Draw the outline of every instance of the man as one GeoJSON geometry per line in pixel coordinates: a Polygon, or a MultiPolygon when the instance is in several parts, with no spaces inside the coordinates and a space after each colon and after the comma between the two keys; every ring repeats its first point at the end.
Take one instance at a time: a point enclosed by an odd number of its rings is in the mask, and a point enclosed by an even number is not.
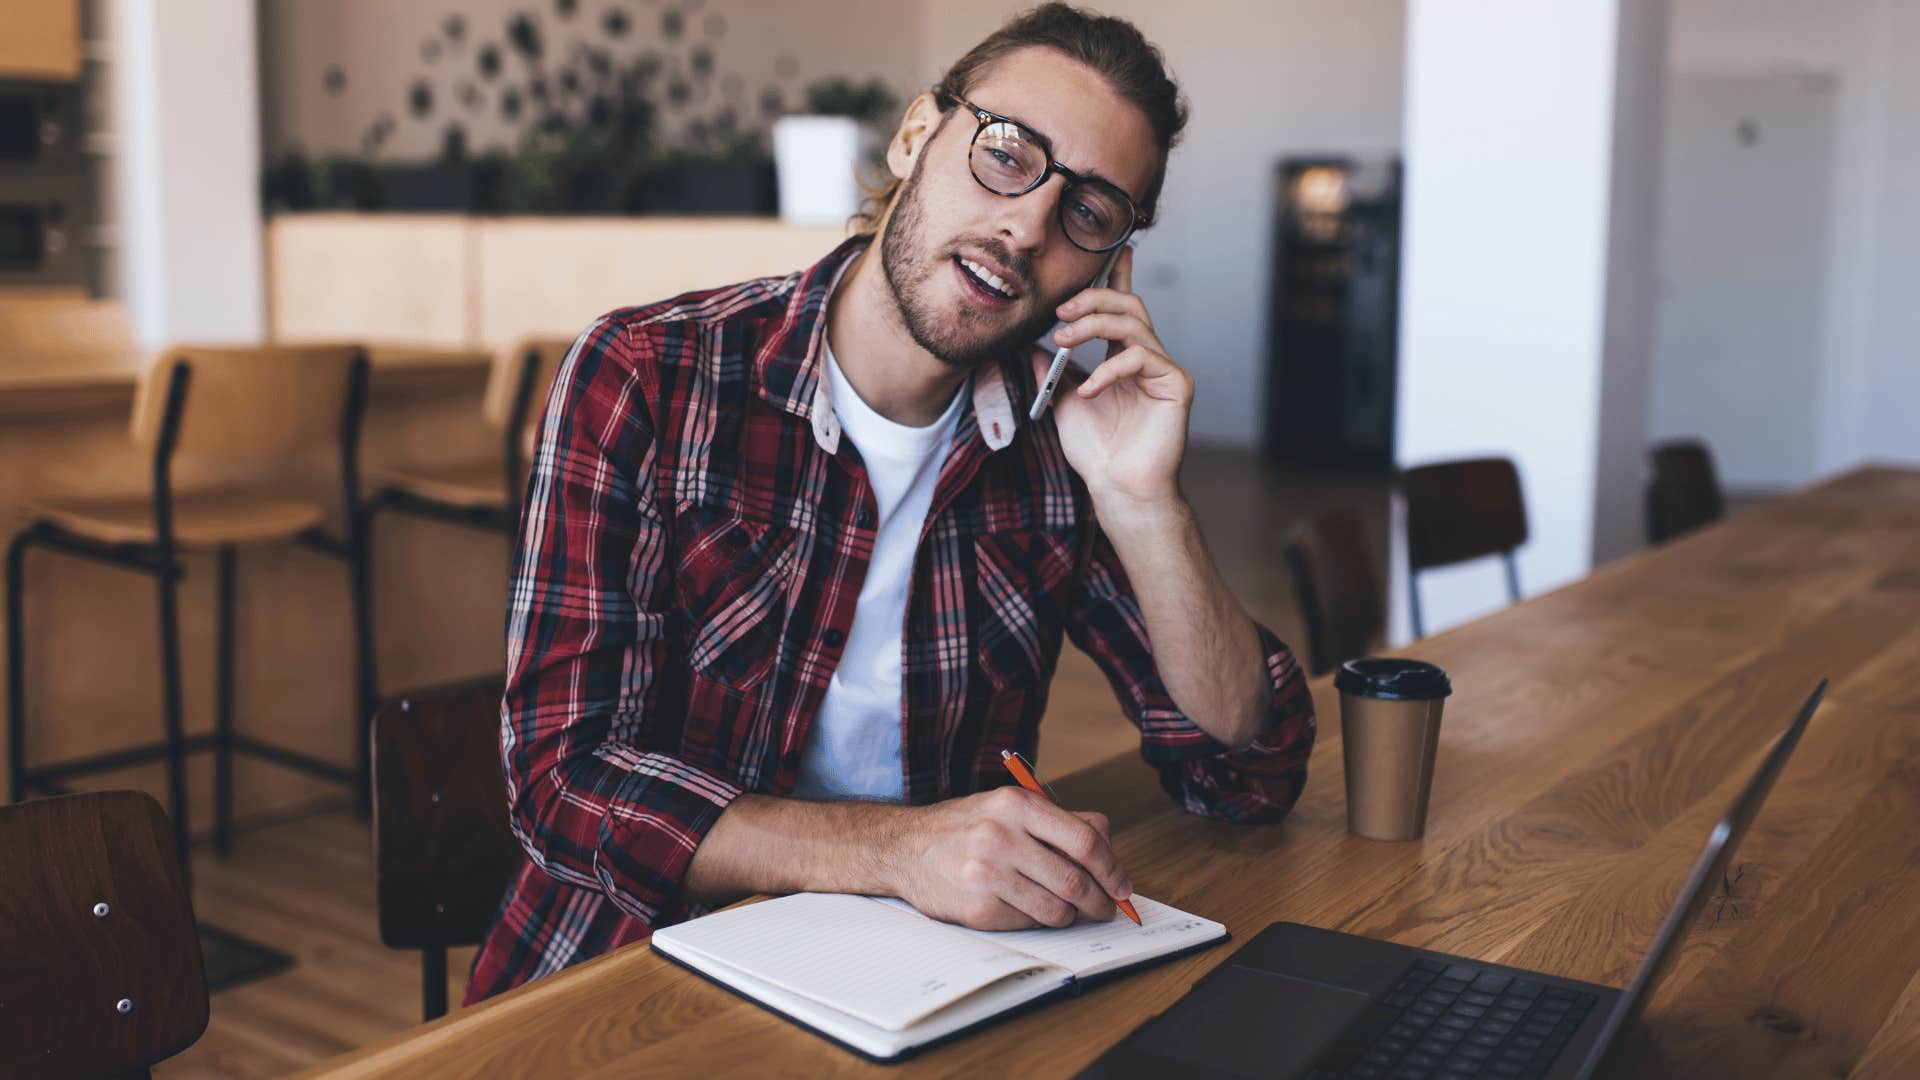
{"type": "Polygon", "coordinates": [[[1299,796],[1315,726],[1293,654],[1247,616],[1220,579],[1176,485],[1194,382],[1158,341],[1122,253],[1107,288],[1086,288],[1110,254],[1150,217],[1185,110],[1155,51],[1130,24],[1054,4],[1026,13],[987,39],[909,107],[885,155],[893,179],[859,234],[807,271],[610,313],[585,331],[558,375],[542,426],[511,587],[502,743],[514,828],[529,856],[473,966],[469,1002],[593,956],[742,894],[812,890],[900,896],[934,917],[992,930],[1110,918],[1133,885],[1111,851],[1102,815],[1061,809],[1008,783],[1001,750],[1032,754],[1063,632],[1105,669],[1166,790],[1192,812],[1241,823],[1279,820],[1299,796]],[[1026,414],[1049,357],[1032,343],[1059,319],[1062,345],[1107,340],[1110,355],[1035,423],[1026,414]]]}

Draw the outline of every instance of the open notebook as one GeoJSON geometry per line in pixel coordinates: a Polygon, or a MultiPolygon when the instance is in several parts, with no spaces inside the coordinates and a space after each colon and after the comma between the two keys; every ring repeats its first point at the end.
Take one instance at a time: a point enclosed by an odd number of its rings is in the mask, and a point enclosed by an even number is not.
{"type": "Polygon", "coordinates": [[[1140,927],[1121,916],[1108,923],[1079,922],[1067,928],[993,932],[972,930],[930,919],[900,900],[843,894],[801,893],[722,911],[654,932],[651,948],[674,961],[840,1045],[877,1061],[894,1060],[1051,995],[1070,991],[1091,980],[1217,942],[1229,936],[1223,925],[1134,895],[1140,927]]]}

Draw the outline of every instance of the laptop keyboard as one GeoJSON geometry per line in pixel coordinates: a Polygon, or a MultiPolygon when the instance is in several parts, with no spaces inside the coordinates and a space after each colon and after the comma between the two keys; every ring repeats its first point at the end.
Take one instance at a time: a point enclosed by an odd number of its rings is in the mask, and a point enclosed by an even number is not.
{"type": "Polygon", "coordinates": [[[1306,1075],[1311,1080],[1354,1077],[1417,1080],[1421,1078],[1542,1077],[1597,1001],[1594,995],[1553,987],[1459,963],[1451,964],[1425,958],[1415,961],[1384,1000],[1346,1031],[1306,1075]]]}

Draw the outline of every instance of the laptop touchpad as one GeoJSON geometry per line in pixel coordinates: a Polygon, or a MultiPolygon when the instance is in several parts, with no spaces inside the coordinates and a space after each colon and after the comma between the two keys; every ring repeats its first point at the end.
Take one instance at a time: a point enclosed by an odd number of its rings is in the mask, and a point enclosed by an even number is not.
{"type": "Polygon", "coordinates": [[[1229,963],[1218,970],[1173,1007],[1156,1017],[1127,1042],[1126,1048],[1195,1069],[1244,1076],[1284,1076],[1303,1069],[1355,1018],[1372,1004],[1366,994],[1229,963]]]}

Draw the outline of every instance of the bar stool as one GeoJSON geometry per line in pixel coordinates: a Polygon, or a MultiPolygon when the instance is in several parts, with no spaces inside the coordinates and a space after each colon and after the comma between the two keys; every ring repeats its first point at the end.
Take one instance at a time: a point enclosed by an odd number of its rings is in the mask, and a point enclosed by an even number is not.
{"type": "Polygon", "coordinates": [[[1528,539],[1528,525],[1517,467],[1507,458],[1482,458],[1438,463],[1406,470],[1399,479],[1405,499],[1409,573],[1410,611],[1415,636],[1424,636],[1418,585],[1419,571],[1496,554],[1504,561],[1510,600],[1517,603],[1522,596],[1513,552],[1528,539]]]}
{"type": "Polygon", "coordinates": [[[184,756],[206,748],[215,751],[215,848],[223,856],[231,849],[232,757],[238,751],[353,786],[370,802],[367,722],[372,713],[364,663],[369,650],[364,531],[358,500],[358,441],[368,370],[366,351],[351,345],[240,348],[182,347],[165,354],[142,375],[131,420],[133,442],[151,456],[152,493],[124,498],[52,500],[28,505],[29,523],[12,541],[7,560],[9,797],[18,802],[30,789],[60,793],[67,778],[164,758],[170,811],[183,868],[189,840],[184,756]],[[33,546],[107,563],[156,578],[159,595],[164,741],[31,768],[26,761],[23,596],[25,554],[33,546]],[[239,734],[233,730],[232,689],[235,555],[240,546],[290,541],[348,563],[356,642],[356,763],[348,768],[239,734]],[[338,451],[346,536],[338,538],[324,530],[325,509],[314,502],[260,489],[176,493],[172,482],[175,456],[252,465],[328,446],[338,451]],[[215,730],[209,737],[184,735],[177,588],[186,571],[179,556],[188,551],[215,553],[217,560],[217,657],[215,730]]]}
{"type": "Polygon", "coordinates": [[[368,517],[389,510],[504,533],[511,539],[515,531],[535,432],[550,385],[573,343],[572,338],[534,338],[495,355],[482,405],[482,421],[502,436],[503,452],[499,460],[384,473],[378,479],[379,490],[368,504],[368,517]]]}
{"type": "MultiPolygon", "coordinates": [[[[364,531],[370,565],[375,521],[382,512],[395,512],[500,534],[514,541],[538,421],[551,383],[574,342],[572,338],[533,338],[495,354],[482,404],[482,421],[502,437],[501,459],[431,468],[384,472],[376,479],[377,493],[365,504],[364,531]]],[[[380,708],[376,660],[370,644],[362,665],[367,683],[367,716],[380,708]]]]}
{"type": "Polygon", "coordinates": [[[182,871],[185,853],[175,850],[163,810],[150,796],[138,791],[109,791],[66,796],[0,808],[0,867],[25,868],[0,889],[0,1061],[0,1076],[144,1076],[148,1067],[191,1047],[207,1026],[210,1008],[200,945],[182,871]]]}

